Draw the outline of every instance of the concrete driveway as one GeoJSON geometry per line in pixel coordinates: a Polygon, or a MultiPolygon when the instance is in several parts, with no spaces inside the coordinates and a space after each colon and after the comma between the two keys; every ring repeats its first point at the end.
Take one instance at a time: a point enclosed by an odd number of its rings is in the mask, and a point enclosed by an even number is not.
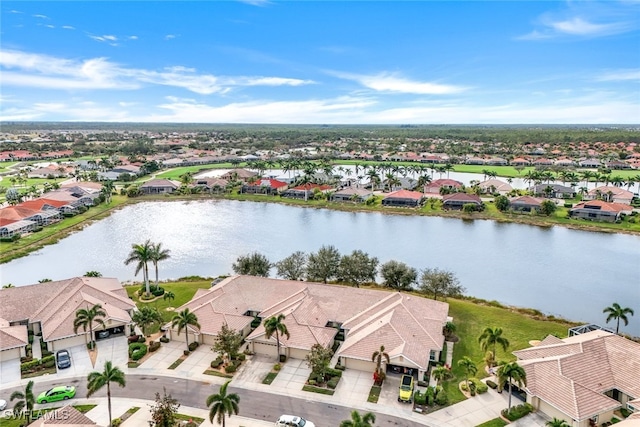
{"type": "Polygon", "coordinates": [[[94,370],[93,368],[86,345],[79,345],[65,349],[69,351],[71,360],[71,367],[57,370],[57,374],[58,378],[74,377],[87,375],[94,370]]]}
{"type": "Polygon", "coordinates": [[[398,400],[401,377],[398,375],[388,374],[384,382],[378,402],[378,405],[383,405],[388,407],[411,412],[414,405],[407,402],[399,402],[398,400]]]}
{"type": "Polygon", "coordinates": [[[112,361],[113,366],[117,366],[123,369],[127,367],[128,359],[128,342],[126,336],[115,336],[115,337],[104,339],[97,341],[98,354],[95,366],[95,370],[102,370],[106,361],[112,361]]]}
{"type": "Polygon", "coordinates": [[[336,388],[333,396],[339,401],[344,402],[350,399],[356,399],[360,402],[367,402],[368,396],[373,383],[373,373],[354,370],[345,370],[342,374],[341,378],[336,388]]]}
{"type": "Polygon", "coordinates": [[[182,356],[185,349],[185,344],[177,341],[171,341],[167,343],[162,343],[160,348],[155,352],[150,354],[150,355],[137,369],[136,373],[139,371],[145,370],[164,371],[181,356],[182,356]]]}
{"type": "Polygon", "coordinates": [[[11,383],[16,381],[20,381],[21,377],[20,364],[20,359],[9,360],[0,362],[0,383],[4,384],[11,383]]]}
{"type": "Polygon", "coordinates": [[[305,384],[312,370],[307,366],[305,361],[296,359],[288,358],[286,362],[282,365],[282,369],[272,383],[272,386],[295,390],[301,390],[305,384]]]}

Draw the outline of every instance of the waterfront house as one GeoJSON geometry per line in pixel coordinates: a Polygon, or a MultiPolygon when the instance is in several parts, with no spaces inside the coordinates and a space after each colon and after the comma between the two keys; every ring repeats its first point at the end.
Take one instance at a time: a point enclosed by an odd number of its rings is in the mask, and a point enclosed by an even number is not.
{"type": "Polygon", "coordinates": [[[337,191],[332,195],[332,201],[341,202],[363,202],[373,196],[373,192],[367,189],[354,187],[350,187],[337,191]]]}
{"type": "Polygon", "coordinates": [[[542,202],[544,201],[544,199],[532,197],[533,196],[521,196],[511,199],[509,202],[509,208],[515,212],[523,212],[540,211],[542,202]]]}
{"type": "Polygon", "coordinates": [[[561,339],[550,335],[536,346],[513,352],[527,374],[526,401],[548,418],[556,418],[566,421],[571,427],[584,427],[608,425],[614,416],[614,411],[623,408],[632,411],[636,409],[631,402],[638,399],[640,395],[640,383],[638,375],[640,367],[640,344],[603,330],[598,330],[561,339]]]}
{"type": "Polygon", "coordinates": [[[438,179],[429,183],[424,186],[424,193],[429,197],[441,194],[441,189],[444,189],[448,191],[457,191],[463,187],[462,183],[458,181],[450,179],[438,179]]]}
{"type": "Polygon", "coordinates": [[[139,187],[143,194],[147,195],[154,194],[170,194],[177,190],[180,186],[180,183],[171,180],[163,179],[153,179],[146,182],[139,187]]]}
{"type": "Polygon", "coordinates": [[[228,185],[228,181],[224,180],[220,178],[196,178],[191,185],[193,187],[201,187],[205,191],[213,193],[217,193],[224,192],[228,185]]]}
{"type": "Polygon", "coordinates": [[[242,185],[240,192],[248,194],[261,194],[272,195],[279,194],[287,188],[287,183],[274,179],[258,179],[258,180],[242,185]]]}
{"type": "Polygon", "coordinates": [[[508,193],[513,190],[512,186],[506,182],[502,181],[498,179],[490,179],[479,183],[478,186],[484,194],[491,194],[498,193],[503,195],[508,193]]]}
{"type": "Polygon", "coordinates": [[[628,215],[632,213],[633,207],[629,205],[619,203],[607,202],[600,200],[592,200],[579,203],[572,208],[569,212],[571,218],[588,219],[597,221],[614,222],[621,219],[621,215],[628,215]]]}
{"type": "Polygon", "coordinates": [[[470,204],[475,206],[476,210],[480,210],[483,204],[479,196],[474,194],[460,193],[451,193],[443,196],[443,208],[449,210],[447,209],[459,210],[463,209],[465,205],[470,204]]]}
{"type": "Polygon", "coordinates": [[[625,204],[631,204],[633,197],[633,193],[627,190],[623,189],[619,187],[611,186],[600,186],[590,190],[587,194],[584,195],[584,200],[593,200],[600,199],[605,201],[610,202],[625,204]]]}
{"type": "Polygon", "coordinates": [[[615,160],[607,162],[606,162],[605,166],[609,169],[618,170],[622,170],[631,169],[631,166],[627,162],[619,160],[615,160]]]}
{"type": "Polygon", "coordinates": [[[558,184],[547,183],[545,184],[539,184],[532,187],[528,189],[534,196],[540,196],[550,198],[572,198],[576,196],[576,192],[574,188],[558,184]]]}
{"type": "Polygon", "coordinates": [[[254,172],[244,169],[238,168],[240,169],[233,169],[221,175],[220,178],[226,181],[232,181],[236,180],[247,183],[249,181],[255,178],[258,174],[254,172]]]}
{"type": "Polygon", "coordinates": [[[424,194],[419,192],[412,191],[406,190],[400,190],[390,193],[383,198],[382,202],[382,206],[405,207],[419,207],[424,199],[424,194]]]}
{"type": "Polygon", "coordinates": [[[602,164],[598,159],[590,158],[591,159],[587,159],[580,161],[579,162],[579,166],[583,168],[587,168],[594,169],[601,168],[602,164]]]}
{"type": "Polygon", "coordinates": [[[318,191],[325,194],[333,190],[335,188],[332,186],[327,184],[308,183],[300,185],[287,189],[282,192],[282,197],[301,199],[307,200],[313,198],[315,192],[318,191]]]}

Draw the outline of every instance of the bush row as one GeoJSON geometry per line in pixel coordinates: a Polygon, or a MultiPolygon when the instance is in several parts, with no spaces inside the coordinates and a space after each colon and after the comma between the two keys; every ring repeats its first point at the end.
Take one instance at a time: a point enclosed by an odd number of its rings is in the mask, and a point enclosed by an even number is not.
{"type": "Polygon", "coordinates": [[[502,410],[502,416],[510,421],[514,421],[523,417],[533,411],[533,406],[528,403],[525,403],[520,405],[514,406],[509,410],[506,409],[502,410]]]}
{"type": "Polygon", "coordinates": [[[21,364],[21,372],[27,372],[35,369],[44,368],[51,368],[55,366],[55,357],[52,355],[43,357],[42,359],[33,359],[29,361],[25,362],[21,364]]]}

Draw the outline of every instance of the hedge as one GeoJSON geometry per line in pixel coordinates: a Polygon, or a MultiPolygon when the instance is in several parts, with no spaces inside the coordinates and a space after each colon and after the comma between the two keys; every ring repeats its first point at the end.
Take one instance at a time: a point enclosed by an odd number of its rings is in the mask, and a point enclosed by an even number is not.
{"type": "Polygon", "coordinates": [[[129,345],[129,356],[132,360],[136,361],[140,359],[147,354],[147,350],[148,350],[146,345],[142,343],[133,343],[129,345]]]}
{"type": "Polygon", "coordinates": [[[497,388],[497,384],[494,382],[490,380],[487,380],[486,383],[487,386],[495,390],[497,388]]]}
{"type": "MultiPolygon", "coordinates": [[[[151,294],[156,297],[161,296],[165,293],[165,289],[160,286],[152,285],[150,285],[149,289],[151,294]]],[[[143,284],[140,289],[140,292],[144,294],[145,292],[146,294],[146,285],[143,284]]]]}
{"type": "Polygon", "coordinates": [[[46,368],[51,368],[55,366],[55,356],[50,355],[39,359],[35,359],[22,363],[20,367],[21,372],[27,372],[33,369],[37,368],[42,365],[46,368]]]}
{"type": "Polygon", "coordinates": [[[470,382],[474,382],[472,383],[475,384],[475,390],[477,394],[482,394],[487,392],[488,390],[488,386],[477,378],[470,378],[470,382]]]}
{"type": "Polygon", "coordinates": [[[225,372],[228,373],[234,373],[237,369],[236,365],[235,364],[231,364],[225,367],[225,372]]]}
{"type": "Polygon", "coordinates": [[[188,346],[189,351],[194,351],[197,347],[198,349],[199,343],[197,342],[191,342],[188,346]]]}
{"type": "Polygon", "coordinates": [[[211,367],[211,368],[215,369],[219,367],[223,364],[223,362],[222,358],[218,357],[212,361],[210,365],[211,367]]]}
{"type": "Polygon", "coordinates": [[[343,371],[341,370],[329,368],[325,370],[326,375],[333,377],[341,377],[343,371]]]}
{"type": "Polygon", "coordinates": [[[514,406],[509,410],[506,409],[502,410],[502,416],[510,421],[514,421],[523,417],[533,411],[533,406],[527,403],[525,403],[520,405],[514,406]]]}
{"type": "Polygon", "coordinates": [[[336,377],[332,377],[327,383],[327,387],[331,389],[335,389],[337,385],[340,380],[340,377],[338,376],[334,376],[336,377]]]}
{"type": "Polygon", "coordinates": [[[158,350],[161,346],[160,342],[156,341],[152,341],[149,346],[149,352],[154,352],[158,350]]]}

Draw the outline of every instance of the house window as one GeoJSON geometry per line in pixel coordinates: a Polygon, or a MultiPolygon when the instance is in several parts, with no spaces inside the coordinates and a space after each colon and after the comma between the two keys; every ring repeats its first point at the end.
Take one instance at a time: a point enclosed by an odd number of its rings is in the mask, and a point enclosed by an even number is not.
{"type": "Polygon", "coordinates": [[[431,350],[430,353],[430,358],[429,356],[430,361],[435,361],[436,359],[436,352],[433,350],[431,350]]]}
{"type": "Polygon", "coordinates": [[[637,409],[633,406],[627,403],[627,409],[633,412],[637,411],[635,410],[637,409]]]}

